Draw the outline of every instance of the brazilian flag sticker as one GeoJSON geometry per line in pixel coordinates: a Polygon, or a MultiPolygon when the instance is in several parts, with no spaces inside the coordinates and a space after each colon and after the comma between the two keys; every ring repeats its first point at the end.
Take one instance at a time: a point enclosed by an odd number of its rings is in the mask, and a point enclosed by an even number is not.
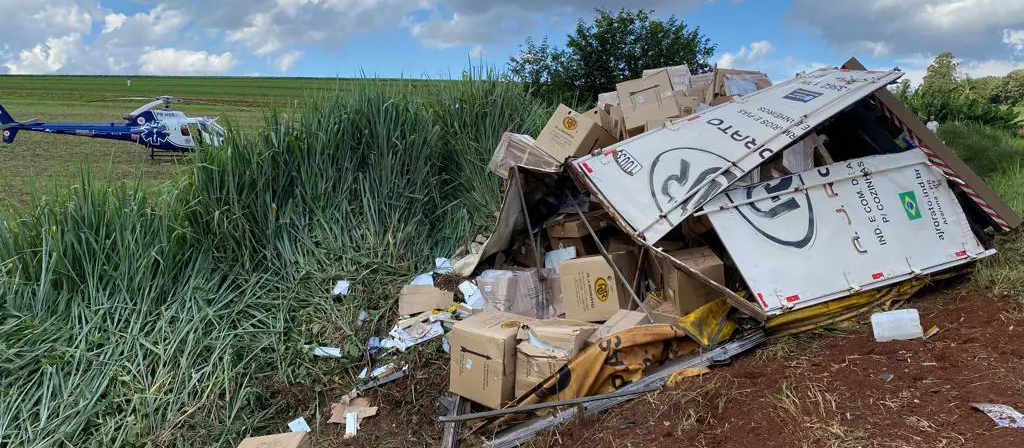
{"type": "Polygon", "coordinates": [[[903,205],[904,210],[909,220],[913,221],[921,218],[922,216],[914,191],[909,191],[898,194],[903,205]]]}

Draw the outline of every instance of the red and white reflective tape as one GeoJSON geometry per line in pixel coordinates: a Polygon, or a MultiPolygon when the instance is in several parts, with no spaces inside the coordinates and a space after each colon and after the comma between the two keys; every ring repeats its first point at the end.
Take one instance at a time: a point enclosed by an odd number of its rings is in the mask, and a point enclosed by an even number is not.
{"type": "Polygon", "coordinates": [[[931,163],[935,166],[949,179],[959,184],[964,192],[1001,228],[1005,231],[1011,230],[1007,222],[970,186],[944,161],[934,152],[924,144],[916,133],[903,122],[899,118],[896,114],[883,104],[879,103],[886,116],[902,131],[905,132],[912,142],[925,153],[931,163]]]}

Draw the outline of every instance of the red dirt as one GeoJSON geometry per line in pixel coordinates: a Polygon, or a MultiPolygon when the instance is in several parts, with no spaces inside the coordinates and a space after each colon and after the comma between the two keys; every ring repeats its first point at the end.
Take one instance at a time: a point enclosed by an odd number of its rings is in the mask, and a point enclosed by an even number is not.
{"type": "Polygon", "coordinates": [[[846,325],[839,331],[813,333],[775,341],[700,378],[691,378],[647,399],[638,399],[602,415],[591,417],[535,440],[533,446],[604,447],[679,446],[718,447],[995,447],[1024,446],[1024,429],[998,429],[989,417],[969,405],[976,402],[1001,403],[1024,411],[1024,344],[1024,318],[1010,313],[1011,300],[978,293],[951,296],[948,292],[930,294],[904,305],[920,309],[925,330],[937,323],[940,332],[928,340],[875,343],[868,323],[846,325]]]}

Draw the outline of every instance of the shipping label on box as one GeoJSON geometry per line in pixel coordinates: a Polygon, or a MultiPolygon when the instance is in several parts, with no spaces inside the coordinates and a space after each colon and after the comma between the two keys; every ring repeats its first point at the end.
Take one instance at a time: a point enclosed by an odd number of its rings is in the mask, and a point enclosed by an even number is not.
{"type": "Polygon", "coordinates": [[[447,337],[451,348],[450,375],[450,392],[461,396],[487,407],[495,409],[502,407],[514,398],[515,364],[517,338],[521,325],[533,323],[532,319],[496,311],[484,311],[457,323],[447,337]]]}
{"type": "MultiPolygon", "coordinates": [[[[590,322],[602,322],[613,316],[619,309],[632,309],[635,305],[628,291],[602,256],[592,256],[567,261],[561,264],[561,281],[566,315],[568,319],[590,322]]],[[[635,253],[625,253],[610,254],[612,259],[626,278],[633,279],[637,270],[635,253]]]]}
{"type": "Polygon", "coordinates": [[[562,161],[571,157],[579,157],[587,154],[594,150],[603,148],[614,144],[618,141],[596,121],[586,114],[581,114],[564,105],[560,105],[550,119],[536,140],[536,146],[546,152],[555,159],[562,161]]]}
{"type": "Polygon", "coordinates": [[[627,134],[631,131],[642,130],[650,120],[662,119],[677,116],[679,112],[673,93],[667,71],[661,71],[648,77],[624,82],[617,85],[627,134]]]}

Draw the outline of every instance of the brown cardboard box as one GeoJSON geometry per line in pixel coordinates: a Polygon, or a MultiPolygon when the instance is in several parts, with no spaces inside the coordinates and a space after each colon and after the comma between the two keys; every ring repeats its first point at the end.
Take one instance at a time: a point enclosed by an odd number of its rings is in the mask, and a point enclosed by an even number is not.
{"type": "Polygon", "coordinates": [[[588,343],[593,344],[610,335],[633,327],[650,324],[645,313],[637,311],[620,310],[613,315],[588,338],[588,343]]]}
{"type": "Polygon", "coordinates": [[[483,272],[477,277],[476,282],[490,309],[527,317],[541,319],[555,317],[554,307],[545,299],[537,268],[515,270],[488,270],[483,272]]]}
{"type": "MultiPolygon", "coordinates": [[[[633,309],[635,305],[628,291],[617,277],[615,272],[602,256],[591,256],[563,262],[560,267],[561,281],[567,319],[589,322],[603,322],[612,316],[620,309],[633,309]]],[[[627,278],[634,279],[636,271],[636,255],[633,251],[610,254],[612,260],[627,278]]]]}
{"type": "MultiPolygon", "coordinates": [[[[682,271],[675,269],[670,263],[662,261],[662,287],[666,300],[674,303],[678,312],[682,316],[719,297],[719,293],[682,271]]],[[[715,282],[724,283],[724,263],[709,248],[703,247],[694,249],[689,249],[673,252],[667,254],[708,277],[715,282]]]]}
{"type": "Polygon", "coordinates": [[[637,251],[638,245],[630,236],[623,234],[617,234],[609,238],[605,248],[609,253],[613,253],[631,251],[637,251]]]}
{"type": "Polygon", "coordinates": [[[451,349],[450,374],[450,392],[456,394],[493,409],[502,407],[514,398],[516,339],[522,324],[532,324],[535,320],[497,311],[484,311],[457,323],[447,335],[451,349]]]}
{"type": "Polygon", "coordinates": [[[648,69],[643,71],[642,76],[644,77],[648,77],[655,74],[659,71],[664,70],[668,73],[673,91],[684,91],[690,87],[691,83],[691,73],[687,65],[683,64],[683,65],[664,67],[656,69],[648,69]]]}
{"type": "Polygon", "coordinates": [[[428,311],[435,309],[446,309],[454,303],[454,293],[441,290],[431,285],[406,285],[401,290],[399,298],[399,313],[402,315],[413,315],[428,311]]]}
{"type": "Polygon", "coordinates": [[[570,247],[575,247],[577,257],[596,255],[600,252],[596,244],[591,236],[588,235],[583,237],[563,238],[557,238],[549,237],[550,244],[554,250],[562,249],[570,247]]]}
{"type": "Polygon", "coordinates": [[[580,157],[589,153],[594,150],[613,145],[618,141],[596,121],[586,114],[581,114],[564,105],[560,105],[550,119],[536,140],[536,146],[557,160],[562,161],[570,157],[580,157]]]}
{"type": "Polygon", "coordinates": [[[553,312],[555,316],[562,316],[565,312],[563,295],[561,288],[560,276],[554,272],[554,269],[545,269],[547,272],[544,280],[542,280],[542,285],[544,292],[545,299],[551,305],[554,310],[553,312]]]}
{"type": "Polygon", "coordinates": [[[619,105],[620,103],[617,90],[612,92],[609,92],[598,94],[598,107],[601,108],[607,105],[619,105]]]}
{"type": "Polygon", "coordinates": [[[614,120],[612,118],[609,112],[602,108],[595,108],[585,112],[585,115],[597,123],[610,135],[615,139],[619,140],[615,134],[616,129],[614,120]]]}
{"type": "Polygon", "coordinates": [[[537,384],[555,373],[585,347],[587,339],[597,330],[598,326],[593,324],[559,319],[549,319],[525,326],[518,337],[521,341],[517,347],[515,393],[516,397],[520,397],[537,384]],[[551,347],[542,347],[531,344],[529,337],[530,333],[542,344],[550,345],[551,347]],[[552,350],[552,346],[558,350],[552,350]]]}
{"type": "Polygon", "coordinates": [[[700,102],[699,98],[688,96],[687,93],[678,91],[674,93],[677,105],[680,111],[680,117],[687,117],[695,113],[698,106],[699,106],[700,102]]]}
{"type": "Polygon", "coordinates": [[[560,167],[562,160],[556,160],[536,146],[533,138],[527,135],[504,133],[488,165],[489,170],[506,180],[509,176],[509,172],[513,166],[520,165],[551,172],[556,172],[560,167]]]}
{"type": "Polygon", "coordinates": [[[285,433],[247,438],[243,439],[237,448],[308,448],[312,446],[311,438],[307,432],[290,432],[285,433]]]}
{"type": "Polygon", "coordinates": [[[622,109],[619,104],[611,105],[610,104],[605,106],[608,122],[603,122],[602,126],[612,134],[617,140],[621,140],[625,138],[625,120],[622,111],[622,109]]]}
{"type": "Polygon", "coordinates": [[[667,71],[662,70],[648,77],[619,83],[617,88],[625,121],[625,129],[628,135],[631,131],[642,130],[648,121],[672,117],[679,114],[679,110],[674,98],[669,76],[667,71]]]}
{"type": "Polygon", "coordinates": [[[650,311],[652,317],[657,324],[673,324],[677,323],[681,316],[677,310],[675,304],[669,301],[665,300],[664,296],[660,294],[656,295],[649,292],[643,303],[646,308],[650,311]]]}
{"type": "MultiPolygon", "coordinates": [[[[549,222],[545,227],[549,238],[573,238],[590,237],[587,227],[577,215],[567,217],[561,220],[549,222]]],[[[596,231],[611,225],[611,219],[607,213],[603,210],[589,213],[584,215],[591,227],[596,231]]]]}

